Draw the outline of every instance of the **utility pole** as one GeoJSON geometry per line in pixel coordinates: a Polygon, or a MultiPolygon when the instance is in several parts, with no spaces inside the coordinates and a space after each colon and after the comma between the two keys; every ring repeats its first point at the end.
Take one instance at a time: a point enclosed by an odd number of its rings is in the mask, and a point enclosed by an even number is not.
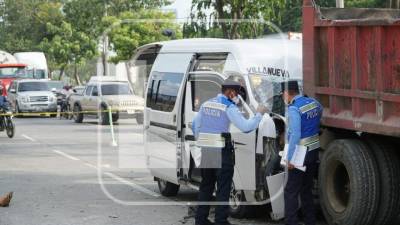
{"type": "Polygon", "coordinates": [[[344,0],[336,0],[336,7],[339,8],[344,8],[344,0]]]}
{"type": "MultiPolygon", "coordinates": [[[[109,75],[108,55],[109,42],[108,35],[109,34],[105,33],[103,35],[103,45],[102,54],[103,72],[103,76],[105,76],[109,75]]],[[[107,2],[107,1],[105,1],[105,11],[104,16],[106,17],[108,16],[107,7],[108,9],[107,2]]]]}

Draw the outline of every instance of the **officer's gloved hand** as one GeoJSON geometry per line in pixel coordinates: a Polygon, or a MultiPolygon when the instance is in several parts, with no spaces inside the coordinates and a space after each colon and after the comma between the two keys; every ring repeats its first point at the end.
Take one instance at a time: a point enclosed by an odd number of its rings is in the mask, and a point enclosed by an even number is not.
{"type": "Polygon", "coordinates": [[[257,109],[257,112],[261,114],[262,115],[264,115],[268,110],[266,106],[264,105],[262,105],[260,104],[257,109]]]}

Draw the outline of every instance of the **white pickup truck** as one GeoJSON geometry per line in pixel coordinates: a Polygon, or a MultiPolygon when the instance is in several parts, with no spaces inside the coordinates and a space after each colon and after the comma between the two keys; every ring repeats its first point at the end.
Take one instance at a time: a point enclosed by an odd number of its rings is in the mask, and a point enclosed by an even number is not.
{"type": "Polygon", "coordinates": [[[99,118],[100,124],[105,125],[110,123],[110,118],[108,110],[112,110],[112,121],[115,122],[122,116],[132,118],[136,118],[137,124],[143,124],[143,120],[144,98],[135,95],[128,81],[120,81],[112,77],[92,77],[82,94],[76,94],[71,96],[69,101],[73,111],[73,118],[76,123],[82,123],[85,116],[93,116],[99,118]]]}

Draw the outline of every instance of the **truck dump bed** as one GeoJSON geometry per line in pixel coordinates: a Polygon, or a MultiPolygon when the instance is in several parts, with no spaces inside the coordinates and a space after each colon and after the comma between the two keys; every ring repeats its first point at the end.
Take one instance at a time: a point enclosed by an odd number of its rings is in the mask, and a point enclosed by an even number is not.
{"type": "Polygon", "coordinates": [[[303,56],[304,90],[307,95],[317,98],[325,107],[323,119],[324,126],[400,137],[400,10],[380,9],[352,9],[320,8],[314,5],[313,0],[304,0],[303,17],[303,56]]]}

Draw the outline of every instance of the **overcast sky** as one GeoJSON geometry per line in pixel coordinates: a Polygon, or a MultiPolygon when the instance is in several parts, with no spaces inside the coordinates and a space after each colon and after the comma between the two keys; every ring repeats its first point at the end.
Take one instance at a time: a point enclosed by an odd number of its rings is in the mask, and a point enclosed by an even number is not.
{"type": "Polygon", "coordinates": [[[168,6],[164,7],[166,9],[175,9],[177,12],[177,18],[182,19],[180,18],[185,18],[189,17],[191,4],[191,0],[171,0],[175,2],[174,3],[168,6]]]}

